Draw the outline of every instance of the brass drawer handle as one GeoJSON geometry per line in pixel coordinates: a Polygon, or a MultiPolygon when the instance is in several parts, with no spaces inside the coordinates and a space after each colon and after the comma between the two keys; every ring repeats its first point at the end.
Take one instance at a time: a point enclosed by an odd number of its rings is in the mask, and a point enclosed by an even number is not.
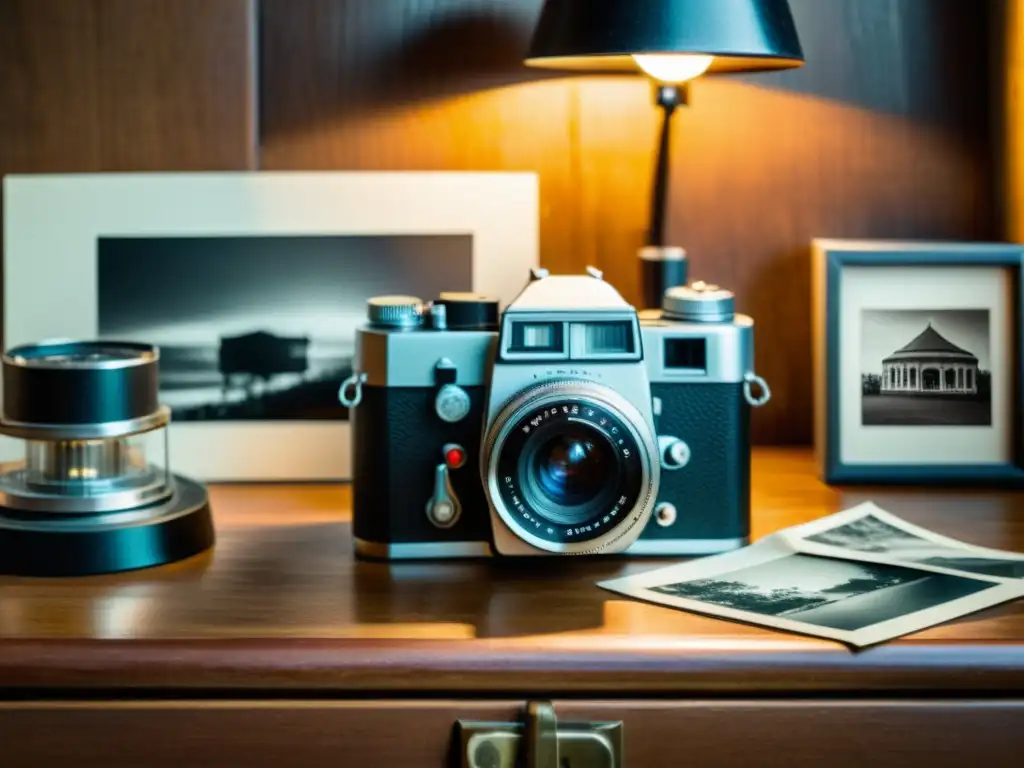
{"type": "Polygon", "coordinates": [[[619,722],[560,723],[551,702],[529,702],[526,708],[524,720],[517,723],[505,723],[458,721],[456,735],[462,768],[598,768],[623,768],[622,756],[623,724],[619,722]]]}

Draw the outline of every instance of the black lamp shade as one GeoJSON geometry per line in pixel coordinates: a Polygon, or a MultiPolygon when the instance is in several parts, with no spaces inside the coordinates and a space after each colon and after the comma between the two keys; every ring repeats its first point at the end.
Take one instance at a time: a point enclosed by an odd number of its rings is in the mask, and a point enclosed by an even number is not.
{"type": "Polygon", "coordinates": [[[716,57],[707,73],[744,72],[801,67],[804,59],[788,0],[546,0],[531,45],[526,64],[555,69],[607,72],[638,71],[632,54],[702,54],[716,57]]]}

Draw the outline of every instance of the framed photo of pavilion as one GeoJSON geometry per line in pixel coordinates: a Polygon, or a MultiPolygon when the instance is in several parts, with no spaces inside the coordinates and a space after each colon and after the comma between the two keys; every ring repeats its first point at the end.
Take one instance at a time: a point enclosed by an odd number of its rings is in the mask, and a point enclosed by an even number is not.
{"type": "Polygon", "coordinates": [[[812,247],[813,273],[815,404],[815,446],[821,477],[828,483],[958,484],[1024,487],[1024,366],[1022,297],[1024,293],[1024,245],[887,241],[815,240],[812,247]]]}

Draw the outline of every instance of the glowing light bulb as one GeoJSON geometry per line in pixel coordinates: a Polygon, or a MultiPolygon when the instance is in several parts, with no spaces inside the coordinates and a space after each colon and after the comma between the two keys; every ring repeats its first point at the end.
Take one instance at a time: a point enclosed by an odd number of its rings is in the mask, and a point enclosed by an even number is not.
{"type": "Polygon", "coordinates": [[[647,74],[656,80],[666,83],[682,83],[697,77],[707,71],[715,58],[709,55],[683,54],[637,54],[632,57],[638,66],[647,74]]]}

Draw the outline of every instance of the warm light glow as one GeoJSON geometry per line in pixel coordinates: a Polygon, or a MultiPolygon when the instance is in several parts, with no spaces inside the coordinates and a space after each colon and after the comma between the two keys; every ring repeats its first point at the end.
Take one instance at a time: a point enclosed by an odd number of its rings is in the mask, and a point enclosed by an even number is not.
{"type": "Polygon", "coordinates": [[[645,73],[656,80],[666,83],[682,83],[697,77],[707,71],[715,58],[709,55],[681,54],[639,54],[632,56],[636,63],[645,73]]]}

